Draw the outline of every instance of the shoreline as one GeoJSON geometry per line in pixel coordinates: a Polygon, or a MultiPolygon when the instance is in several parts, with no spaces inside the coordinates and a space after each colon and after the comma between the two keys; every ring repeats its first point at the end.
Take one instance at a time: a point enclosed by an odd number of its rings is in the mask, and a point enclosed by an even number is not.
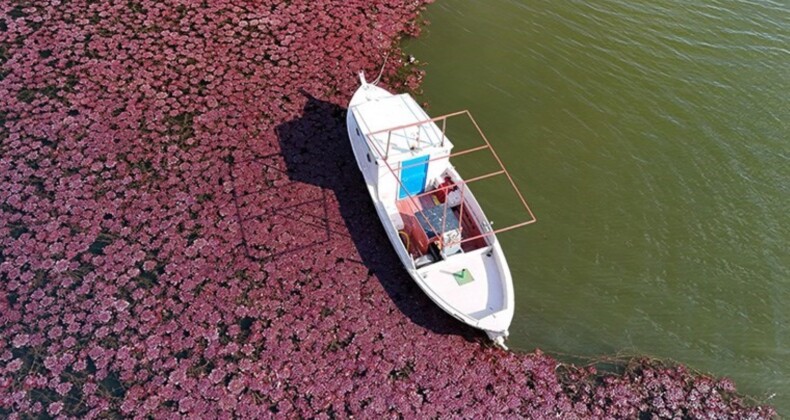
{"type": "Polygon", "coordinates": [[[420,68],[403,66],[400,36],[420,36],[419,13],[428,2],[276,2],[241,6],[226,2],[173,5],[144,1],[118,5],[70,3],[8,8],[0,18],[0,146],[1,150],[0,223],[0,415],[147,416],[334,417],[365,416],[562,417],[719,416],[769,418],[776,415],[771,407],[747,406],[731,381],[690,373],[686,367],[643,359],[629,360],[622,375],[599,374],[595,368],[565,365],[539,352],[521,354],[493,349],[478,332],[460,324],[436,307],[406,275],[386,240],[352,157],[342,116],[360,70],[375,76],[389,50],[383,81],[392,89],[418,89],[420,68]]]}

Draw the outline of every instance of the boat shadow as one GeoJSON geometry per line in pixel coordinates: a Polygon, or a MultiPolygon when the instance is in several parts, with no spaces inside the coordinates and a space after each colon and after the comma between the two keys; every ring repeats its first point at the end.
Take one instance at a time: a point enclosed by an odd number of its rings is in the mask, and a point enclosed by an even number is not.
{"type": "Polygon", "coordinates": [[[322,207],[327,219],[317,225],[326,230],[326,246],[332,246],[332,241],[352,241],[362,261],[356,261],[356,255],[349,255],[345,260],[362,264],[381,284],[388,295],[400,311],[416,324],[439,334],[460,336],[469,341],[481,340],[482,333],[459,322],[444,312],[429,299],[408,275],[388,240],[366,188],[362,175],[358,168],[349,142],[345,123],[346,109],[330,102],[320,100],[304,91],[300,91],[307,99],[301,116],[275,127],[288,180],[311,185],[334,194],[345,229],[341,229],[329,221],[327,210],[329,197],[324,194],[323,203],[315,205],[322,207]]]}

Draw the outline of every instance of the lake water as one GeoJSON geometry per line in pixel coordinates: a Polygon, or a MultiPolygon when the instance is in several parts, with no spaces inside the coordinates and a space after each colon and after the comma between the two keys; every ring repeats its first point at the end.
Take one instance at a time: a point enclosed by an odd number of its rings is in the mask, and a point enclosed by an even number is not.
{"type": "MultiPolygon", "coordinates": [[[[771,401],[782,415],[790,416],[790,142],[790,3],[770,1],[635,1],[439,0],[424,15],[431,23],[419,39],[408,41],[404,48],[425,66],[424,96],[432,116],[460,109],[470,109],[502,157],[538,217],[538,224],[500,235],[514,277],[517,307],[509,343],[516,350],[530,351],[538,347],[565,360],[622,354],[644,354],[676,360],[699,370],[733,378],[741,391],[771,401]]],[[[473,189],[490,210],[504,194],[500,187],[473,189]]],[[[462,172],[477,169],[468,159],[459,164],[462,172]]],[[[508,216],[491,209],[495,224],[508,216]]]]}

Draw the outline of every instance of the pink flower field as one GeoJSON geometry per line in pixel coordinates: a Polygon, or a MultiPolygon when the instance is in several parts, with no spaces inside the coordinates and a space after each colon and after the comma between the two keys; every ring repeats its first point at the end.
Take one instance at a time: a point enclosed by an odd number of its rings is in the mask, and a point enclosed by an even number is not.
{"type": "Polygon", "coordinates": [[[183,1],[11,0],[0,3],[0,417],[83,418],[151,417],[156,418],[302,417],[331,418],[527,417],[536,418],[771,418],[774,409],[745,403],[729,380],[712,378],[651,360],[630,360],[618,374],[597,373],[594,368],[567,366],[542,353],[518,354],[491,348],[482,335],[457,323],[429,301],[402,270],[383,233],[353,159],[345,133],[344,108],[362,69],[373,79],[389,52],[382,83],[397,91],[417,89],[421,73],[404,61],[396,43],[401,37],[419,35],[419,13],[425,2],[399,0],[183,1]]]}

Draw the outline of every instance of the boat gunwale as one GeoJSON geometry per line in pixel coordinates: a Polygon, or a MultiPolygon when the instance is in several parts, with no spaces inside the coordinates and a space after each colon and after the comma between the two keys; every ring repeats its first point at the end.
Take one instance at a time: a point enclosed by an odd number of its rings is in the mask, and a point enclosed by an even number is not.
{"type": "MultiPolygon", "coordinates": [[[[535,223],[537,219],[494,149],[468,110],[459,111],[433,118],[370,133],[363,133],[358,118],[364,117],[358,107],[366,102],[394,95],[390,92],[372,84],[367,84],[362,77],[362,84],[353,95],[348,108],[347,128],[357,164],[365,176],[367,186],[375,207],[390,240],[396,249],[409,274],[432,301],[446,312],[465,324],[483,330],[495,344],[505,349],[504,341],[507,337],[514,310],[512,277],[503,251],[496,237],[498,233],[535,223]],[[420,271],[426,271],[416,267],[414,259],[404,247],[402,239],[398,237],[397,230],[378,194],[379,187],[377,183],[381,176],[376,174],[376,179],[368,178],[368,174],[363,167],[364,153],[361,146],[373,155],[375,164],[382,160],[401,188],[403,184],[386,155],[382,155],[380,149],[370,136],[374,134],[426,124],[434,124],[433,129],[438,130],[437,121],[443,121],[440,146],[432,143],[431,147],[436,149],[452,147],[452,143],[447,139],[445,131],[447,118],[467,115],[475,127],[485,144],[442,156],[431,160],[447,159],[447,169],[456,175],[458,180],[454,184],[462,187],[475,179],[465,180],[457,172],[450,161],[451,157],[489,149],[502,170],[496,171],[490,176],[505,175],[530,217],[527,221],[494,230],[488,224],[483,211],[473,194],[472,189],[468,189],[468,195],[480,212],[476,219],[482,217],[478,222],[489,231],[468,239],[473,240],[489,236],[488,244],[467,252],[446,256],[445,261],[474,253],[490,253],[495,259],[504,299],[501,308],[478,319],[460,310],[444,299],[429,287],[420,271]],[[363,95],[365,91],[371,93],[373,97],[363,95]],[[357,128],[353,134],[351,121],[357,128]],[[362,143],[354,139],[362,138],[362,143]]],[[[407,198],[415,205],[413,195],[406,190],[407,198]]],[[[403,170],[402,164],[396,169],[403,170]]],[[[424,110],[420,107],[423,114],[427,115],[424,110]]],[[[368,163],[372,160],[368,154],[368,163]]],[[[439,190],[438,186],[432,190],[439,190]]]]}

